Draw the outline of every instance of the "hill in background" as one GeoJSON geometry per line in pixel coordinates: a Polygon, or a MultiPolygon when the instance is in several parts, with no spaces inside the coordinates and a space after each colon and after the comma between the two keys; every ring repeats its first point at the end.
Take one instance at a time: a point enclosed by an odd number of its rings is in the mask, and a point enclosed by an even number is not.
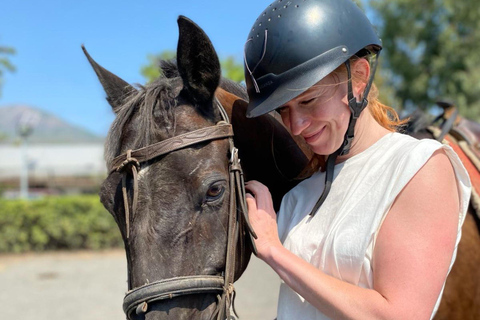
{"type": "Polygon", "coordinates": [[[85,129],[78,127],[58,118],[54,115],[34,107],[22,105],[12,105],[8,106],[0,107],[0,144],[10,144],[19,141],[19,126],[21,123],[33,125],[33,134],[29,136],[28,141],[30,143],[103,143],[104,138],[94,134],[85,129]]]}

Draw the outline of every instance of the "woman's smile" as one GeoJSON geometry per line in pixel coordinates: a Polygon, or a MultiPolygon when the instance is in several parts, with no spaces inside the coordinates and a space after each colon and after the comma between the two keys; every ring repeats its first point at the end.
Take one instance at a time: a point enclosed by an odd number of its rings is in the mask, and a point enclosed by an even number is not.
{"type": "Polygon", "coordinates": [[[323,126],[320,130],[312,134],[304,135],[303,136],[306,143],[311,145],[312,144],[316,141],[317,141],[320,136],[321,136],[324,131],[326,127],[327,126],[323,126]]]}

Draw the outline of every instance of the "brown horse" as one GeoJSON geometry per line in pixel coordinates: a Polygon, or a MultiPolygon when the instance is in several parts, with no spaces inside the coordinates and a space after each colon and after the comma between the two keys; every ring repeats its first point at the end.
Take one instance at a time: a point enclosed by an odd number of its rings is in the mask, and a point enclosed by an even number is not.
{"type": "MultiPolygon", "coordinates": [[[[462,229],[462,237],[458,247],[456,260],[447,279],[442,300],[438,311],[434,319],[439,320],[469,320],[480,319],[480,222],[478,209],[478,205],[474,203],[478,194],[473,191],[471,204],[462,229]]],[[[445,137],[450,144],[461,158],[471,177],[473,187],[480,183],[480,175],[477,169],[459,146],[460,142],[467,150],[472,149],[471,157],[476,157],[475,152],[476,145],[475,140],[476,134],[480,129],[480,125],[457,116],[452,105],[444,102],[439,102],[439,105],[445,108],[445,113],[437,119],[444,118],[442,128],[429,126],[424,116],[418,112],[411,116],[406,129],[407,133],[420,139],[426,138],[433,139],[445,137]]]]}
{"type": "Polygon", "coordinates": [[[242,188],[241,172],[233,145],[240,149],[239,154],[246,178],[259,180],[270,187],[277,208],[284,193],[296,184],[295,178],[307,164],[308,159],[284,127],[273,117],[268,115],[257,119],[246,119],[245,88],[221,77],[219,60],[209,39],[199,27],[185,17],[180,17],[178,21],[180,31],[176,63],[163,62],[163,74],[157,81],[137,89],[101,67],[85,52],[107,95],[107,99],[116,115],[105,144],[105,158],[110,174],[103,183],[100,194],[101,201],[117,222],[125,245],[128,269],[128,293],[123,304],[128,319],[225,319],[228,315],[233,295],[231,282],[240,277],[248,263],[252,249],[248,242],[248,227],[242,202],[242,188]],[[231,138],[231,127],[228,122],[232,122],[234,134],[233,144],[231,138]],[[227,119],[217,101],[223,106],[229,119],[227,119]]]}

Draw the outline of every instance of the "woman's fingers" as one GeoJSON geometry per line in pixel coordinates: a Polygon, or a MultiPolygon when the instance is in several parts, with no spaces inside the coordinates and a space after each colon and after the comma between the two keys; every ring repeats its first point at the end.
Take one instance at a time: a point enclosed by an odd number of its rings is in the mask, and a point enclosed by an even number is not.
{"type": "Polygon", "coordinates": [[[253,210],[257,211],[257,205],[256,200],[252,194],[248,193],[246,193],[246,198],[247,208],[249,212],[253,210]]]}
{"type": "Polygon", "coordinates": [[[250,181],[245,184],[246,189],[250,193],[247,193],[246,198],[249,214],[251,224],[258,237],[255,241],[259,258],[264,259],[267,255],[272,245],[281,245],[278,236],[275,211],[274,211],[270,193],[267,187],[257,181],[250,181]]]}
{"type": "Polygon", "coordinates": [[[252,193],[254,197],[256,202],[256,206],[259,210],[262,209],[270,214],[274,214],[272,198],[268,188],[260,182],[253,180],[246,182],[245,186],[248,191],[252,193]]]}

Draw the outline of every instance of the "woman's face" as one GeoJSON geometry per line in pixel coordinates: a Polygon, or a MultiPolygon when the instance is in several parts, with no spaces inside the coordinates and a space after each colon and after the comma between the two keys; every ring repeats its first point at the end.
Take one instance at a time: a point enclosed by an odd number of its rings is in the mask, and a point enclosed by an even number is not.
{"type": "Polygon", "coordinates": [[[301,135],[314,153],[321,155],[328,155],[333,153],[340,147],[344,140],[345,133],[348,126],[350,115],[350,111],[346,100],[347,88],[346,83],[338,84],[338,79],[330,75],[297,97],[293,99],[278,109],[284,123],[291,131],[295,135],[301,135]]]}

